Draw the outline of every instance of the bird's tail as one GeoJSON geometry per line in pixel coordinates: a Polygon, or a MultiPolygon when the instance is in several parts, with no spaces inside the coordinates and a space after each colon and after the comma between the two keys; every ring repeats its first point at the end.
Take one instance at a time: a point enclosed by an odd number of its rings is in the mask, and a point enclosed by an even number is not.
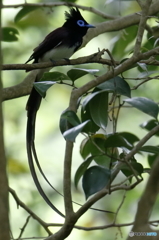
{"type": "Polygon", "coordinates": [[[39,163],[36,152],[34,140],[35,140],[35,131],[36,115],[41,103],[42,98],[37,91],[33,88],[30,95],[26,106],[28,119],[27,120],[27,130],[26,135],[27,149],[28,161],[32,177],[39,192],[48,205],[56,212],[61,216],[64,217],[64,216],[52,203],[46,195],[41,186],[35,169],[35,164],[37,165],[38,169],[44,178],[53,189],[54,189],[44,174],[39,163]]]}

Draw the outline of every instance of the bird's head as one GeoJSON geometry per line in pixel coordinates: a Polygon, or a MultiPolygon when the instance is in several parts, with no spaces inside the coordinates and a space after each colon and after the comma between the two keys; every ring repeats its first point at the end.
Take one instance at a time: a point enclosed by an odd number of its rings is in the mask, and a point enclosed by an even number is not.
{"type": "Polygon", "coordinates": [[[89,28],[94,28],[95,26],[88,24],[82,16],[79,10],[77,9],[79,8],[74,9],[76,8],[72,8],[71,7],[70,12],[65,12],[66,20],[66,21],[63,26],[64,27],[71,29],[73,29],[71,30],[78,33],[79,32],[84,36],[89,28]]]}

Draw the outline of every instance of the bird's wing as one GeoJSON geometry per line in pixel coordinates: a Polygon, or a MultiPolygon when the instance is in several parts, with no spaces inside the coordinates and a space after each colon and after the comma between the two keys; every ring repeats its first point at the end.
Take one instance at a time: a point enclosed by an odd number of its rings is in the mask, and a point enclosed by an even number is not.
{"type": "Polygon", "coordinates": [[[33,53],[30,57],[26,63],[34,59],[34,63],[37,63],[40,58],[47,52],[57,47],[63,43],[65,41],[67,45],[67,39],[69,34],[68,30],[64,27],[61,27],[56,29],[47,35],[44,40],[40,43],[38,47],[35,48],[33,53]]]}

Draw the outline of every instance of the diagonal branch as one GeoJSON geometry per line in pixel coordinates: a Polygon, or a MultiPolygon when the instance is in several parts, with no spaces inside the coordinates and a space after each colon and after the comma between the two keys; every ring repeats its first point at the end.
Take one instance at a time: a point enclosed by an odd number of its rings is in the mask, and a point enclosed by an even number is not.
{"type": "Polygon", "coordinates": [[[32,218],[39,222],[39,223],[45,230],[49,235],[53,233],[48,229],[48,224],[46,223],[33,212],[20,200],[16,193],[13,189],[9,187],[9,191],[12,195],[16,202],[18,206],[21,206],[24,210],[25,208],[25,211],[29,213],[32,218]]]}
{"type": "Polygon", "coordinates": [[[142,7],[141,17],[140,20],[138,30],[136,41],[134,49],[134,55],[136,55],[140,53],[141,46],[144,32],[145,30],[147,20],[149,12],[149,8],[152,2],[152,0],[149,0],[145,1],[145,2],[142,7]]]}
{"type": "Polygon", "coordinates": [[[75,3],[67,2],[56,2],[52,3],[29,3],[25,4],[27,3],[21,4],[4,4],[3,3],[2,8],[18,8],[27,6],[34,7],[51,7],[49,8],[62,6],[73,7],[77,7],[77,8],[91,12],[106,19],[114,19],[118,18],[118,16],[108,15],[110,14],[105,14],[105,13],[98,10],[92,7],[89,7],[81,5],[75,3]]]}

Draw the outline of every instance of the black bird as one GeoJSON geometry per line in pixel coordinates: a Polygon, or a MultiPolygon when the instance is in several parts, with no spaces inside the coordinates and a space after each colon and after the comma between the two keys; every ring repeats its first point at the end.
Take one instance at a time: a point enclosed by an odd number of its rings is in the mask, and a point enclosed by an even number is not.
{"type": "MultiPolygon", "coordinates": [[[[88,29],[95,26],[88,24],[82,16],[80,12],[77,8],[72,8],[69,13],[65,12],[66,20],[62,27],[56,29],[46,36],[44,40],[40,43],[38,47],[35,48],[33,53],[30,57],[26,63],[34,59],[33,63],[47,62],[50,60],[54,61],[66,58],[67,59],[74,55],[72,54],[78,50],[82,43],[83,38],[86,34],[88,29]]],[[[26,136],[27,140],[27,148],[28,160],[32,176],[38,190],[41,195],[51,208],[63,217],[65,216],[53,205],[44,192],[40,184],[35,170],[34,159],[36,163],[39,170],[47,182],[50,184],[44,174],[39,164],[36,152],[34,143],[35,135],[35,128],[36,114],[40,106],[42,98],[37,91],[33,87],[26,106],[28,118],[27,123],[27,132],[26,136]]],[[[44,73],[50,70],[50,69],[39,69],[36,77],[35,81],[39,81],[44,73]]]]}

